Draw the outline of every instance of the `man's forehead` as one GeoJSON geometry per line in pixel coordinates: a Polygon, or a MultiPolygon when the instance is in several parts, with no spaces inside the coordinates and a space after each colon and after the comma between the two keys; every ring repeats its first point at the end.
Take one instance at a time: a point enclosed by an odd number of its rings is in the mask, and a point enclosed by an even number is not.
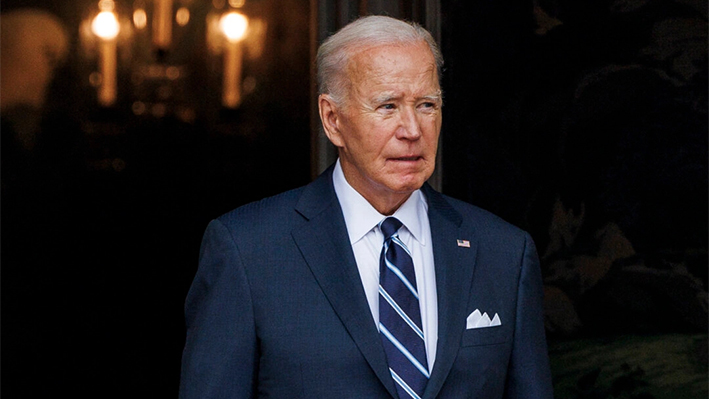
{"type": "Polygon", "coordinates": [[[425,63],[435,70],[435,59],[428,45],[423,40],[416,42],[404,42],[392,43],[370,44],[361,44],[356,46],[351,49],[348,68],[362,70],[375,70],[382,67],[376,62],[390,58],[392,53],[400,53],[396,50],[404,50],[417,53],[415,63],[425,63]]]}
{"type": "Polygon", "coordinates": [[[360,81],[365,79],[369,81],[381,78],[386,80],[397,74],[414,72],[425,77],[431,74],[437,78],[437,70],[434,57],[425,42],[417,43],[374,45],[363,47],[352,54],[346,69],[346,73],[351,81],[360,81]],[[407,60],[402,65],[402,56],[407,60]]]}

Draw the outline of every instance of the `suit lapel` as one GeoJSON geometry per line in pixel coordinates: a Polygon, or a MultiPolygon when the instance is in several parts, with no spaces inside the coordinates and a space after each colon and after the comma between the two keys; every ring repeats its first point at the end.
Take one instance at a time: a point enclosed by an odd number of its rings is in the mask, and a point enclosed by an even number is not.
{"type": "Polygon", "coordinates": [[[429,218],[433,243],[438,305],[438,342],[435,363],[423,398],[435,398],[446,379],[459,350],[462,334],[465,329],[466,311],[477,250],[477,241],[468,233],[463,233],[461,227],[463,219],[459,213],[452,208],[442,195],[425,184],[423,190],[429,203],[429,218]],[[458,246],[457,239],[468,240],[471,247],[458,246]]]}
{"type": "Polygon", "coordinates": [[[389,392],[396,398],[396,390],[389,372],[380,336],[371,318],[369,308],[349,240],[343,215],[333,188],[330,168],[304,190],[296,209],[308,221],[292,231],[292,236],[314,276],[338,316],[365,358],[389,392]]]}

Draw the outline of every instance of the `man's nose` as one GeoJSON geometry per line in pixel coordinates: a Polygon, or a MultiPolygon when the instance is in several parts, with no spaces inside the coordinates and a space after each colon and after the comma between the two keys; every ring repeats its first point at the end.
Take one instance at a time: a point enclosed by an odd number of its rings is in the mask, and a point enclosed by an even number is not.
{"type": "Polygon", "coordinates": [[[411,107],[404,107],[400,114],[400,124],[397,130],[397,137],[401,139],[416,140],[421,137],[421,125],[416,110],[411,107]]]}

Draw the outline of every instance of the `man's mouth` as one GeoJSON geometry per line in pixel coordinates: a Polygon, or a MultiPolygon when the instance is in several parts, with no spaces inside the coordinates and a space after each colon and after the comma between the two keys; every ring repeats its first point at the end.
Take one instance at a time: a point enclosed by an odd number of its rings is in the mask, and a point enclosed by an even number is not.
{"type": "Polygon", "coordinates": [[[420,156],[405,156],[407,157],[404,157],[390,158],[395,161],[417,161],[423,158],[420,156]]]}

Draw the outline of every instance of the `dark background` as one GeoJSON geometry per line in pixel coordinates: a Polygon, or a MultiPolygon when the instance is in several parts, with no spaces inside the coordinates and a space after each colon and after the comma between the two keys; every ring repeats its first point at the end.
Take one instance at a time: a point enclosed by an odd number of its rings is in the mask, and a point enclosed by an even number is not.
{"type": "MultiPolygon", "coordinates": [[[[63,394],[79,397],[177,397],[181,352],[184,341],[183,303],[197,266],[200,238],[209,220],[237,206],[309,182],[310,176],[308,1],[260,1],[245,11],[269,20],[262,57],[244,62],[244,76],[257,80],[257,88],[237,110],[220,109],[221,59],[206,52],[203,26],[194,27],[194,43],[176,36],[173,49],[166,54],[133,52],[132,61],[119,61],[119,96],[115,107],[104,109],[96,106],[96,89],[89,84],[89,74],[96,69],[96,60],[83,55],[78,28],[86,10],[96,9],[96,1],[36,2],[29,4],[59,15],[69,35],[71,48],[65,61],[57,70],[42,110],[18,106],[3,114],[2,141],[2,396],[24,398],[63,394]],[[157,100],[153,93],[169,83],[156,81],[134,86],[129,68],[159,64],[184,66],[189,74],[175,83],[171,96],[157,100]],[[19,128],[26,118],[41,120],[34,149],[21,147],[19,128]],[[135,102],[164,104],[167,110],[160,118],[149,112],[138,116],[130,110],[135,102]],[[179,110],[189,109],[194,117],[186,119],[179,110]],[[288,13],[278,12],[280,6],[290,9],[288,13]]],[[[210,2],[182,2],[191,7],[194,24],[210,10],[210,2]]],[[[28,5],[27,1],[2,3],[2,13],[28,5]]],[[[117,2],[118,12],[131,13],[132,2],[117,2]]],[[[130,49],[119,46],[119,54],[130,49]]]]}
{"type": "MultiPolygon", "coordinates": [[[[547,288],[546,318],[559,397],[667,397],[647,389],[653,385],[651,365],[625,358],[620,371],[605,381],[606,369],[594,366],[570,376],[559,372],[587,361],[569,356],[589,347],[610,352],[608,337],[637,346],[651,340],[660,354],[671,336],[690,356],[676,361],[701,378],[684,397],[706,397],[707,178],[707,10],[703,1],[580,1],[499,2],[440,1],[444,67],[443,191],[492,211],[531,232],[539,249],[547,288]]],[[[99,108],[89,78],[97,62],[83,50],[78,28],[95,2],[3,1],[1,13],[30,5],[58,15],[69,35],[70,48],[66,60],[57,68],[45,103],[39,109],[20,104],[2,111],[2,280],[1,390],[10,397],[38,397],[62,392],[78,397],[176,397],[184,339],[183,302],[196,268],[201,235],[208,221],[236,206],[310,182],[310,95],[309,2],[264,0],[249,2],[244,10],[269,22],[262,56],[245,60],[245,75],[257,83],[238,110],[225,110],[219,106],[220,58],[204,48],[200,22],[216,5],[182,1],[193,12],[192,30],[176,31],[177,45],[168,53],[135,51],[119,64],[119,97],[115,108],[99,108]],[[154,98],[162,81],[135,84],[131,70],[149,64],[180,65],[190,72],[176,81],[169,97],[154,98]],[[135,114],[134,102],[165,104],[167,112],[135,114]],[[27,133],[35,136],[32,149],[22,145],[27,133]]],[[[119,11],[130,12],[132,4],[117,1],[119,11]]]]}

